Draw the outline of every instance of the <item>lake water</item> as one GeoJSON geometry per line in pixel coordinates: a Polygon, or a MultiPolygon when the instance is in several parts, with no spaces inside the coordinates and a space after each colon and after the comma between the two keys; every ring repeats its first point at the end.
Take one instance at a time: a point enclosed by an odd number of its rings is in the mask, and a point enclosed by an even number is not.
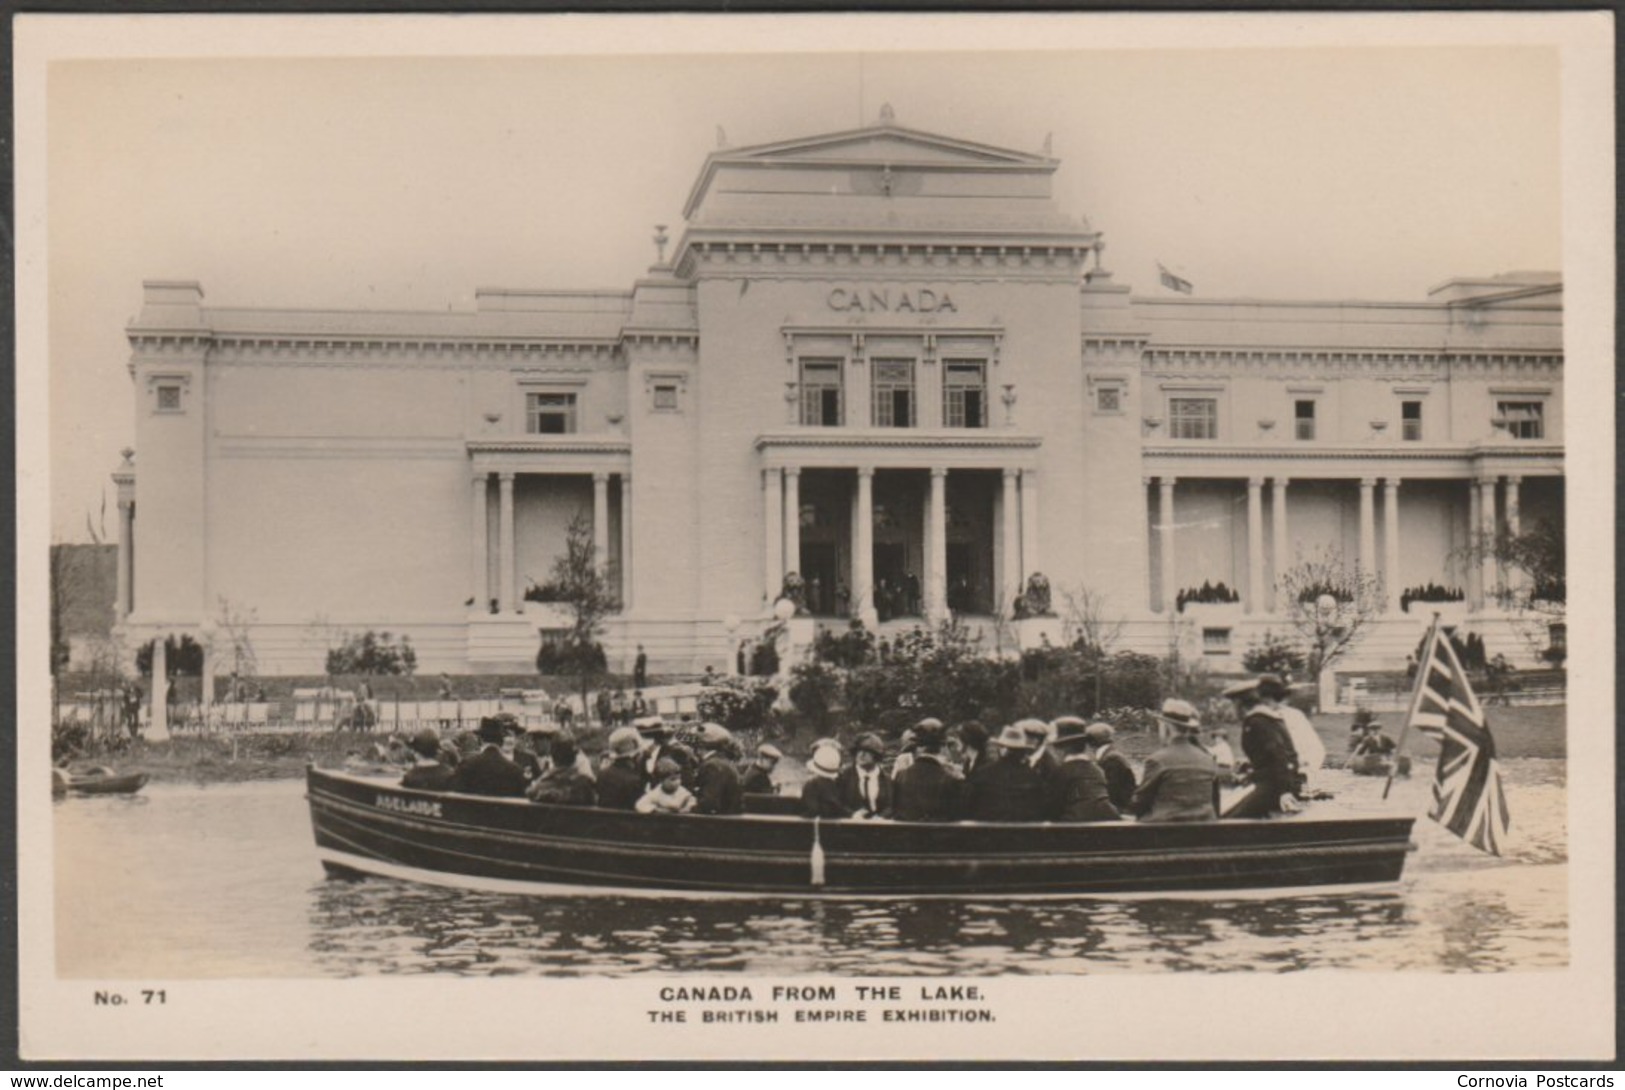
{"type": "MultiPolygon", "coordinates": [[[[1518,758],[1502,764],[1514,833],[1505,858],[1491,858],[1468,847],[1423,818],[1401,884],[1376,893],[1231,898],[1017,902],[710,901],[489,895],[376,879],[329,879],[315,858],[302,780],[204,787],[153,785],[134,798],[72,798],[53,805],[57,876],[57,969],[67,978],[152,979],[443,974],[620,975],[667,971],[773,974],[1068,974],[1181,970],[1250,971],[1345,968],[1491,971],[1561,967],[1568,963],[1566,794],[1562,761],[1518,758]]],[[[1426,812],[1428,777],[1397,781],[1389,801],[1381,802],[1382,781],[1326,771],[1320,784],[1338,796],[1325,810],[1426,812]]]]}

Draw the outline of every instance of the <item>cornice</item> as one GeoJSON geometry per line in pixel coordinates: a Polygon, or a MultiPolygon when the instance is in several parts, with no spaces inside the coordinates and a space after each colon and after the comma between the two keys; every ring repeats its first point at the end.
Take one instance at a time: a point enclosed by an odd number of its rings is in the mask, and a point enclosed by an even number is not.
{"type": "MultiPolygon", "coordinates": [[[[537,339],[446,337],[323,336],[259,334],[250,336],[224,335],[197,338],[194,345],[206,351],[208,363],[231,366],[337,367],[350,368],[449,367],[456,368],[492,366],[501,368],[566,363],[584,369],[616,359],[619,340],[606,338],[537,339]]],[[[169,354],[173,349],[153,347],[145,336],[130,336],[137,358],[169,354]]]]}
{"type": "Polygon", "coordinates": [[[866,448],[909,449],[1033,450],[1042,446],[1042,438],[1036,435],[1013,433],[974,434],[978,429],[961,429],[921,432],[912,429],[856,430],[809,428],[804,430],[769,433],[758,435],[754,445],[758,451],[780,448],[860,449],[866,448]]]}
{"type": "Polygon", "coordinates": [[[1299,446],[1220,446],[1193,440],[1191,446],[1148,446],[1141,448],[1144,461],[1167,460],[1229,460],[1283,462],[1359,462],[1370,463],[1382,461],[1425,462],[1464,462],[1489,458],[1546,463],[1561,462],[1565,453],[1561,446],[1550,444],[1523,448],[1504,445],[1489,446],[1475,443],[1449,447],[1433,446],[1421,448],[1381,446],[1315,447],[1299,446]]]}
{"type": "Polygon", "coordinates": [[[625,438],[578,436],[555,437],[551,436],[512,436],[491,438],[468,438],[466,445],[469,454],[571,454],[627,456],[631,451],[631,441],[625,438]]]}
{"type": "Polygon", "coordinates": [[[1306,377],[1300,372],[1288,373],[1280,368],[1310,366],[1319,374],[1333,371],[1360,372],[1372,375],[1402,375],[1408,378],[1432,376],[1439,372],[1552,374],[1562,371],[1563,362],[1561,350],[1503,350],[1499,351],[1447,350],[1412,351],[1380,348],[1294,348],[1252,347],[1210,348],[1196,346],[1176,348],[1151,347],[1145,350],[1141,366],[1148,376],[1178,379],[1200,374],[1207,378],[1215,373],[1266,370],[1281,378],[1306,377]]]}
{"type": "Polygon", "coordinates": [[[850,237],[825,237],[766,242],[748,239],[686,239],[676,264],[678,277],[748,275],[754,278],[817,278],[919,274],[951,279],[1006,279],[1011,277],[1077,280],[1097,236],[1092,234],[1058,241],[1042,240],[1007,242],[902,242],[850,237]]]}

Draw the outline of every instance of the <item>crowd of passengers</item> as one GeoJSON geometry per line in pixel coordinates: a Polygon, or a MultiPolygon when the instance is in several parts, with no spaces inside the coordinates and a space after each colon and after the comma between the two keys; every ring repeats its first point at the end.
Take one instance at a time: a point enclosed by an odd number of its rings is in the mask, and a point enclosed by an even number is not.
{"type": "MultiPolygon", "coordinates": [[[[1221,786],[1240,782],[1252,788],[1223,815],[1254,818],[1296,809],[1305,792],[1305,769],[1318,766],[1325,752],[1299,754],[1320,744],[1293,727],[1284,684],[1271,674],[1226,689],[1238,707],[1244,760],[1237,764],[1222,733],[1206,735],[1196,709],[1185,700],[1169,699],[1156,717],[1166,726],[1166,743],[1148,758],[1141,773],[1116,749],[1112,725],[1065,716],[1050,722],[1024,718],[993,734],[974,720],[949,729],[938,719],[924,718],[904,733],[895,756],[876,733],[857,736],[849,754],[832,738],[814,743],[797,807],[806,818],[896,820],[922,822],[1098,822],[1133,816],[1144,823],[1216,820],[1221,786]]],[[[427,729],[408,742],[416,759],[401,781],[406,788],[516,798],[558,805],[670,813],[742,814],[747,794],[777,794],[773,773],[783,755],[772,745],[760,745],[748,763],[730,732],[714,722],[677,728],[655,715],[612,730],[598,766],[579,748],[567,726],[528,734],[512,715],[483,718],[476,733],[449,742],[427,729]]]]}

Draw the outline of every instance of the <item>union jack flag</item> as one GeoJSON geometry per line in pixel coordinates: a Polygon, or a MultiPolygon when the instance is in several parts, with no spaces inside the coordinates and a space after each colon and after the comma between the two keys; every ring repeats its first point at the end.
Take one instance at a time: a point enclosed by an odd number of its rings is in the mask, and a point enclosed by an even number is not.
{"type": "Polygon", "coordinates": [[[1440,740],[1441,747],[1432,788],[1434,804],[1428,816],[1478,849],[1498,856],[1510,823],[1492,737],[1481,706],[1450,643],[1434,622],[1418,673],[1417,690],[1413,698],[1409,724],[1440,740]]]}

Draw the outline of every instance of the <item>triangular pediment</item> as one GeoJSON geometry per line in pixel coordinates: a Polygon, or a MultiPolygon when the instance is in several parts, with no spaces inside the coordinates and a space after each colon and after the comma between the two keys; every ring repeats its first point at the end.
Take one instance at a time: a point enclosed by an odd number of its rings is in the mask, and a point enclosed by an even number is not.
{"type": "Polygon", "coordinates": [[[1053,167],[1055,161],[1045,156],[990,146],[895,126],[880,126],[744,148],[718,154],[718,158],[743,161],[854,163],[904,163],[979,166],[1053,167]]]}
{"type": "Polygon", "coordinates": [[[1059,162],[1047,155],[992,146],[883,123],[872,127],[736,148],[720,148],[709,155],[685,207],[685,218],[692,215],[719,174],[773,170],[796,170],[817,172],[888,167],[929,173],[962,171],[1027,176],[1052,174],[1059,162]]]}

